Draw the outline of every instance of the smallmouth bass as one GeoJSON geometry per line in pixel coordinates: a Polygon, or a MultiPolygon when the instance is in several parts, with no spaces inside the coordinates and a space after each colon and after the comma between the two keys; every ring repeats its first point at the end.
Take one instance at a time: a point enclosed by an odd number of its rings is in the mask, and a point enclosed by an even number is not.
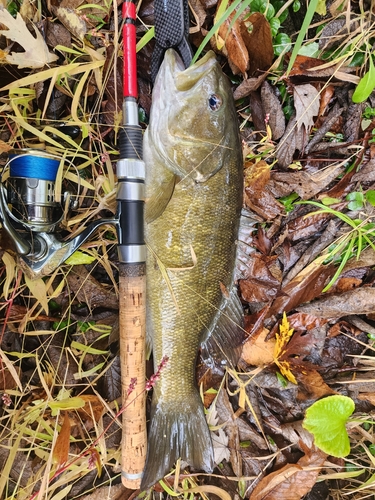
{"type": "Polygon", "coordinates": [[[202,340],[209,351],[213,345],[227,356],[238,340],[242,316],[242,309],[236,294],[232,292],[236,250],[235,246],[242,203],[242,152],[234,103],[229,83],[212,51],[186,70],[179,57],[171,48],[166,54],[155,83],[149,124],[144,137],[144,158],[146,165],[146,239],[148,246],[147,269],[147,333],[151,336],[155,371],[165,355],[169,358],[154,388],[148,442],[148,453],[141,488],[149,488],[170,471],[176,461],[181,458],[194,468],[211,472],[214,466],[214,456],[210,434],[195,379],[195,362],[199,346],[202,340]]]}

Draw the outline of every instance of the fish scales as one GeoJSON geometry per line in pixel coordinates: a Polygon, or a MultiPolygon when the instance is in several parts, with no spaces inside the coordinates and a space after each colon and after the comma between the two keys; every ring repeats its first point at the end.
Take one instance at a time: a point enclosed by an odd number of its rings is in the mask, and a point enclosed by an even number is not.
{"type": "MultiPolygon", "coordinates": [[[[148,247],[147,268],[147,332],[151,337],[155,370],[166,355],[168,360],[154,388],[152,403],[148,455],[141,488],[148,488],[170,471],[177,459],[181,458],[194,468],[211,471],[214,465],[212,444],[195,378],[195,362],[200,342],[220,330],[221,317],[226,307],[239,310],[238,304],[231,304],[237,298],[222,291],[232,289],[238,228],[242,203],[242,152],[238,132],[237,119],[230,86],[212,52],[186,71],[174,50],[168,50],[155,83],[150,121],[144,140],[144,156],[147,170],[146,185],[146,238],[148,247]]],[[[238,337],[238,327],[234,324],[225,327],[219,349],[232,348],[238,337]]]]}

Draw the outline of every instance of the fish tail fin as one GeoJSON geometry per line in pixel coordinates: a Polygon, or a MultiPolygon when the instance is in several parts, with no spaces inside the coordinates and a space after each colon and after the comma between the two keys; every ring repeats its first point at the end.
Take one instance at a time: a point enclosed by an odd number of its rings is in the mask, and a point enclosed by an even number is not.
{"type": "Polygon", "coordinates": [[[214,465],[214,456],[210,432],[206,420],[202,403],[198,393],[189,394],[189,401],[166,403],[153,400],[151,412],[151,422],[148,435],[148,448],[146,464],[140,488],[145,491],[169,473],[179,458],[186,462],[195,469],[207,472],[212,472],[214,465]]]}

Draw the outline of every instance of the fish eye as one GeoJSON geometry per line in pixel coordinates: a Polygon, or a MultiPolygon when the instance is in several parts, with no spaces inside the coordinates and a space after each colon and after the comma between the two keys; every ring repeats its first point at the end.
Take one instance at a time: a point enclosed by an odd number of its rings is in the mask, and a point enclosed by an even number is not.
{"type": "Polygon", "coordinates": [[[209,96],[208,103],[211,110],[216,111],[221,107],[222,103],[222,98],[217,94],[213,94],[209,96]]]}

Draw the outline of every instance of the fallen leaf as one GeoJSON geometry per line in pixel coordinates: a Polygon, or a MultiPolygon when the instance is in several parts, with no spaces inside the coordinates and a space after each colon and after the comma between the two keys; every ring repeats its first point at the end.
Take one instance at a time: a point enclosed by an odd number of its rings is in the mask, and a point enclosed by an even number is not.
{"type": "Polygon", "coordinates": [[[256,366],[263,366],[272,364],[274,361],[274,353],[276,341],[273,337],[267,341],[266,340],[267,335],[269,334],[269,329],[264,328],[258,332],[250,337],[243,346],[241,358],[249,365],[256,366]]]}
{"type": "Polygon", "coordinates": [[[255,91],[260,87],[262,83],[267,77],[267,72],[257,77],[254,77],[243,80],[240,84],[235,90],[233,95],[235,100],[241,99],[248,96],[251,92],[255,91]]]}
{"type": "Polygon", "coordinates": [[[70,444],[71,423],[70,422],[69,416],[67,411],[63,412],[64,416],[64,420],[57,438],[55,444],[53,452],[53,459],[56,464],[58,469],[67,462],[70,444]]]}
{"type": "Polygon", "coordinates": [[[313,302],[301,305],[296,307],[298,311],[302,312],[323,318],[337,318],[353,314],[359,315],[364,314],[370,314],[375,312],[375,288],[364,287],[352,290],[338,294],[334,294],[318,299],[313,302]]]}
{"type": "Polygon", "coordinates": [[[267,189],[277,198],[293,192],[296,192],[302,200],[307,200],[312,198],[323,190],[339,175],[346,169],[342,162],[337,162],[325,168],[312,173],[304,171],[290,172],[271,172],[271,176],[270,181],[267,186],[267,189]]]}
{"type": "Polygon", "coordinates": [[[94,309],[97,307],[104,306],[110,309],[118,309],[118,300],[115,293],[96,280],[87,270],[83,265],[73,266],[71,273],[68,274],[67,279],[70,291],[74,293],[77,300],[88,305],[89,308],[94,309]]]}
{"type": "Polygon", "coordinates": [[[251,75],[261,70],[268,70],[272,64],[274,54],[271,29],[269,22],[263,14],[259,12],[254,12],[246,19],[246,23],[251,23],[251,31],[250,34],[245,23],[241,23],[241,32],[249,54],[250,64],[249,72],[251,75]]]}
{"type": "Polygon", "coordinates": [[[294,104],[296,112],[296,125],[298,130],[304,125],[307,135],[309,134],[310,130],[314,123],[314,118],[319,114],[320,95],[317,89],[312,84],[306,84],[304,85],[299,85],[294,87],[294,104]]]}
{"type": "Polygon", "coordinates": [[[16,42],[24,48],[25,52],[12,52],[7,54],[5,58],[6,62],[16,65],[20,68],[40,68],[57,60],[58,56],[49,52],[46,44],[39,30],[34,26],[36,37],[33,36],[28,29],[25,22],[18,12],[15,19],[4,7],[0,6],[0,23],[6,26],[8,30],[0,30],[0,34],[11,40],[16,42]]]}
{"type": "Polygon", "coordinates": [[[53,7],[53,11],[56,16],[67,29],[75,36],[82,41],[87,31],[87,27],[85,21],[76,13],[74,9],[66,7],[53,7]]]}
{"type": "Polygon", "coordinates": [[[80,395],[80,397],[85,403],[84,407],[77,408],[77,412],[81,417],[84,422],[89,421],[93,421],[97,423],[102,415],[104,410],[104,407],[99,397],[95,395],[80,395]]]}
{"type": "Polygon", "coordinates": [[[280,314],[284,311],[287,312],[292,309],[296,309],[301,312],[312,314],[312,312],[298,307],[301,303],[313,300],[315,298],[321,293],[328,279],[334,272],[332,266],[319,266],[314,261],[300,273],[282,289],[283,295],[276,298],[271,307],[267,313],[267,318],[275,314],[280,314]]]}
{"type": "Polygon", "coordinates": [[[254,252],[248,257],[247,264],[247,268],[245,272],[244,279],[238,280],[242,298],[247,302],[267,302],[276,296],[280,289],[281,281],[270,271],[270,266],[275,259],[254,252]]]}
{"type": "Polygon", "coordinates": [[[13,148],[10,145],[5,142],[1,140],[0,141],[0,154],[5,153],[11,150],[13,148]]]}
{"type": "Polygon", "coordinates": [[[270,179],[270,166],[263,160],[258,161],[260,162],[254,163],[249,162],[245,164],[245,176],[244,180],[245,188],[245,197],[244,199],[245,205],[262,217],[266,219],[266,220],[273,219],[278,215],[284,213],[284,206],[274,198],[265,188],[270,179]]]}
{"type": "Polygon", "coordinates": [[[233,14],[221,24],[218,34],[221,38],[221,42],[222,46],[219,48],[226,52],[230,61],[244,74],[247,70],[249,65],[249,55],[241,33],[240,21],[236,20],[232,26],[233,14]]]}
{"type": "Polygon", "coordinates": [[[274,361],[280,370],[281,374],[291,382],[297,384],[296,378],[295,377],[291,370],[291,365],[288,359],[285,355],[287,347],[294,330],[289,327],[289,323],[287,318],[285,312],[284,312],[281,324],[279,326],[279,332],[276,332],[276,339],[274,353],[274,361]]]}
{"type": "Polygon", "coordinates": [[[326,458],[326,454],[315,448],[311,450],[305,449],[305,455],[295,464],[289,464],[276,471],[269,474],[261,480],[255,488],[250,496],[250,500],[299,500],[311,490],[315,483],[326,458]]]}
{"type": "Polygon", "coordinates": [[[302,152],[307,141],[306,132],[303,127],[297,127],[297,120],[295,114],[289,121],[286,130],[279,143],[276,150],[276,157],[278,162],[281,167],[286,168],[291,164],[295,153],[297,150],[302,152]]]}
{"type": "Polygon", "coordinates": [[[273,89],[275,89],[267,82],[269,81],[264,81],[261,87],[261,99],[263,108],[267,121],[272,133],[272,139],[277,140],[281,138],[285,131],[286,124],[285,123],[285,116],[280,102],[273,89]]]}
{"type": "Polygon", "coordinates": [[[323,397],[329,395],[335,394],[335,391],[330,388],[324,381],[322,377],[317,370],[311,369],[306,369],[303,365],[300,371],[295,370],[296,377],[298,381],[299,391],[298,398],[299,400],[312,399],[318,399],[323,397]]]}

